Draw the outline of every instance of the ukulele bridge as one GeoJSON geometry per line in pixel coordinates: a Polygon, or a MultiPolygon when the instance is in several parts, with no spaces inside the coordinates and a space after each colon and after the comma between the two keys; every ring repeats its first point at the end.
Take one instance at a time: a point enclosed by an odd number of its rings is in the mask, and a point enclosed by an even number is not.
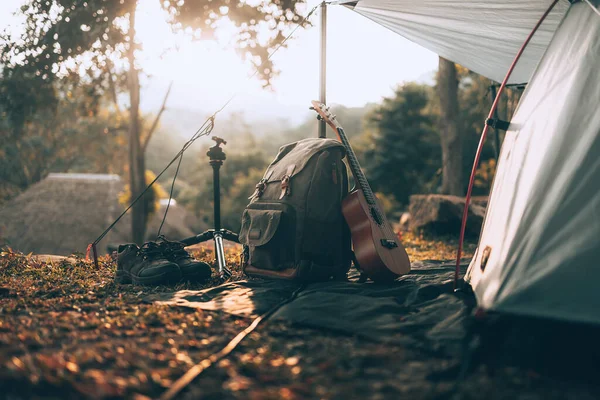
{"type": "Polygon", "coordinates": [[[398,247],[398,245],[395,241],[386,239],[381,239],[381,245],[386,248],[390,249],[398,247]]]}

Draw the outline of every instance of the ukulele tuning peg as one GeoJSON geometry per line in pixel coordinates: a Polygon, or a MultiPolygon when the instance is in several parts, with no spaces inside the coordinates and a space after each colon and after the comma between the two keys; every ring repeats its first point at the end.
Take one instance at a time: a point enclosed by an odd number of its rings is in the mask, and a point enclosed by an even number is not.
{"type": "Polygon", "coordinates": [[[317,115],[316,119],[317,117],[317,121],[318,119],[319,121],[323,120],[322,116],[321,115],[317,115]]]}
{"type": "Polygon", "coordinates": [[[314,112],[315,108],[316,107],[311,106],[310,105],[309,110],[313,110],[314,112]]]}

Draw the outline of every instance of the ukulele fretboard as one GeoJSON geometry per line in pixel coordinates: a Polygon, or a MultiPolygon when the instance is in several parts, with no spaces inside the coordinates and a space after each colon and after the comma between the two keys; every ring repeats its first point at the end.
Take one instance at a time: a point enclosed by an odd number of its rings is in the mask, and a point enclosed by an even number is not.
{"type": "Polygon", "coordinates": [[[357,158],[342,128],[338,126],[337,131],[340,140],[346,149],[348,162],[352,173],[358,186],[362,192],[367,202],[371,206],[376,207],[377,203],[376,204],[375,196],[361,168],[357,158]]]}

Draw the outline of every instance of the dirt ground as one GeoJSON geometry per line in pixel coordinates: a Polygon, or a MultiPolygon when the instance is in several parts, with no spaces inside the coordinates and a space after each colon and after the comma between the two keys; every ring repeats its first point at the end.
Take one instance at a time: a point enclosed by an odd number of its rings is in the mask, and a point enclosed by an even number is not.
{"type": "MultiPolygon", "coordinates": [[[[13,399],[54,398],[158,398],[190,368],[221,349],[252,321],[227,314],[143,303],[141,299],[148,294],[181,289],[198,289],[218,284],[217,279],[205,285],[183,283],[176,286],[151,288],[113,283],[115,264],[109,257],[102,258],[98,268],[80,258],[61,261],[43,262],[31,256],[5,251],[0,254],[0,398],[13,399]]],[[[180,398],[225,399],[340,399],[359,398],[382,399],[481,399],[594,398],[588,386],[573,383],[566,392],[562,383],[534,373],[523,375],[521,371],[505,368],[491,374],[479,367],[466,381],[456,381],[461,361],[398,346],[385,345],[329,332],[295,326],[280,321],[267,321],[245,339],[232,354],[206,370],[181,393],[180,398]]],[[[406,235],[403,240],[412,260],[453,259],[456,245],[453,241],[432,240],[406,235]]],[[[235,271],[233,279],[245,279],[239,268],[239,248],[231,247],[228,251],[229,263],[235,271]]],[[[197,249],[196,257],[211,261],[213,256],[209,249],[197,249]]],[[[474,251],[474,244],[466,247],[467,256],[474,251]]]]}

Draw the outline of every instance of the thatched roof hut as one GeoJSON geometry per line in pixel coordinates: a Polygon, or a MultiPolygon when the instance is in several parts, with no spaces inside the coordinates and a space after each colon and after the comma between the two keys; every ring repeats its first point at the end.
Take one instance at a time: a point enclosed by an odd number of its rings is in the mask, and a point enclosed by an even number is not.
{"type": "MultiPolygon", "coordinates": [[[[87,245],[102,233],[123,210],[118,201],[118,194],[123,190],[124,184],[118,175],[61,173],[51,174],[45,179],[33,185],[20,195],[8,202],[0,211],[0,245],[7,245],[14,249],[27,253],[67,255],[77,252],[85,252],[87,245]]],[[[163,232],[168,239],[179,239],[193,235],[190,226],[193,220],[183,208],[171,204],[163,232]]],[[[127,214],[100,243],[97,248],[100,254],[107,254],[109,245],[131,242],[130,218],[127,214]]],[[[154,239],[164,213],[164,205],[148,220],[147,239],[154,239]]]]}

